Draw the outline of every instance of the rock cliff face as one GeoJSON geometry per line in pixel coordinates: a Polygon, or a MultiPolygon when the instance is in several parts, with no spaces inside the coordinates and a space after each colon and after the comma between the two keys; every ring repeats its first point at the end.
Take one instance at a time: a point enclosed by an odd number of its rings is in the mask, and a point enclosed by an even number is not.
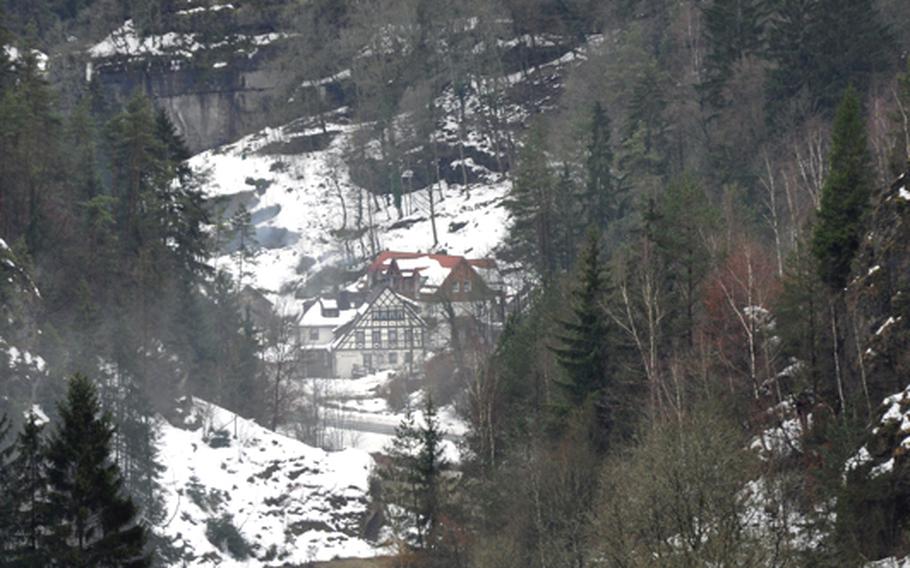
{"type": "MultiPolygon", "coordinates": [[[[88,51],[86,78],[97,82],[101,92],[115,101],[123,101],[139,91],[151,96],[158,106],[166,110],[185,137],[192,151],[197,152],[234,141],[247,134],[303,114],[302,109],[294,107],[295,90],[300,91],[300,85],[293,85],[287,70],[287,44],[293,33],[281,19],[282,11],[287,3],[283,0],[262,3],[253,1],[216,4],[203,0],[188,0],[162,18],[153,31],[141,31],[129,20],[88,51]]],[[[331,106],[344,103],[345,91],[339,79],[316,83],[310,88],[319,89],[331,106]]]]}
{"type": "Polygon", "coordinates": [[[858,254],[854,276],[847,290],[847,320],[852,322],[847,330],[847,353],[855,353],[851,366],[857,377],[866,377],[872,406],[880,403],[861,448],[844,466],[845,487],[838,506],[855,518],[863,518],[862,538],[855,544],[865,558],[880,558],[897,553],[906,554],[903,535],[910,525],[910,386],[910,191],[907,187],[910,176],[908,171],[877,198],[875,207],[867,223],[867,231],[858,254]]]}
{"type": "Polygon", "coordinates": [[[867,225],[868,229],[858,255],[854,277],[848,288],[847,304],[856,326],[846,331],[853,335],[862,355],[862,366],[857,370],[868,377],[873,404],[886,396],[904,389],[910,380],[910,274],[910,171],[902,176],[880,195],[867,225]]]}

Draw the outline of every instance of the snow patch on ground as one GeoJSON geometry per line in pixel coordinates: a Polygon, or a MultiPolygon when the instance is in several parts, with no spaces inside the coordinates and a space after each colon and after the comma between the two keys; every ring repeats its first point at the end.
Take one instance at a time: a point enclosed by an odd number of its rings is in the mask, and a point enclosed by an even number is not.
{"type": "Polygon", "coordinates": [[[899,559],[896,557],[891,557],[876,561],[864,564],[864,568],[910,568],[910,556],[899,559]]]}
{"type": "MultiPolygon", "coordinates": [[[[501,243],[506,234],[507,214],[502,203],[510,188],[510,182],[501,175],[463,189],[440,184],[434,194],[438,243],[434,249],[427,192],[419,191],[403,196],[403,215],[400,219],[386,196],[374,197],[353,183],[343,156],[357,127],[338,123],[329,124],[326,129],[332,139],[324,149],[286,155],[281,148],[301,140],[324,135],[322,128],[298,129],[293,123],[280,128],[268,128],[232,144],[198,155],[191,160],[191,166],[208,177],[205,187],[209,197],[223,197],[235,205],[242,202],[250,212],[262,250],[257,258],[251,284],[277,295],[287,295],[309,275],[297,271],[305,257],[316,261],[309,274],[331,265],[358,268],[373,255],[367,235],[371,219],[379,249],[418,251],[445,250],[451,254],[485,256],[501,243]],[[344,240],[338,235],[356,232],[357,202],[363,202],[363,221],[358,236],[344,240]]],[[[237,273],[229,254],[216,261],[218,267],[237,273]]]]}
{"type": "MultiPolygon", "coordinates": [[[[405,409],[392,409],[388,402],[388,387],[395,377],[392,371],[384,371],[355,379],[304,379],[300,381],[298,387],[302,393],[302,398],[307,401],[317,400],[326,422],[325,442],[334,447],[354,448],[371,453],[383,453],[394,438],[395,430],[405,417],[405,409]],[[314,399],[312,392],[321,393],[314,399]]],[[[453,405],[449,404],[437,409],[437,418],[445,436],[443,443],[444,458],[451,463],[460,463],[461,457],[458,443],[467,432],[468,426],[458,414],[453,405]]],[[[411,394],[408,401],[418,424],[423,424],[423,408],[425,392],[421,389],[411,394]]],[[[293,424],[288,430],[293,431],[293,424]]]]}
{"type": "Polygon", "coordinates": [[[174,540],[190,560],[187,566],[262,566],[267,556],[286,565],[305,565],[309,562],[330,560],[335,557],[373,557],[382,551],[360,536],[362,522],[367,512],[369,484],[373,461],[366,452],[353,449],[337,452],[320,450],[268,430],[216,406],[197,400],[187,421],[202,426],[193,431],[162,423],[160,444],[161,461],[167,468],[162,477],[166,501],[167,521],[156,531],[174,540]],[[225,515],[229,516],[245,541],[251,545],[253,557],[243,560],[233,558],[210,542],[206,535],[208,523],[225,515]]]}

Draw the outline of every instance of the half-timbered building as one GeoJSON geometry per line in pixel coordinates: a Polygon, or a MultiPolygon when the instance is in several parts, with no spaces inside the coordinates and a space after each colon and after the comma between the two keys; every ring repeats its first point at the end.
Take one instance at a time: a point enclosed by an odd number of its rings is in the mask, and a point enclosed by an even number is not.
{"type": "Polygon", "coordinates": [[[452,344],[452,333],[457,333],[462,347],[474,342],[491,342],[504,318],[505,307],[503,286],[494,260],[487,258],[473,259],[452,255],[384,251],[380,253],[366,271],[370,287],[389,286],[393,291],[416,301],[420,306],[422,316],[428,325],[429,343],[435,348],[444,348],[452,344]]]}
{"type": "Polygon", "coordinates": [[[354,377],[381,370],[396,369],[413,372],[421,368],[425,357],[426,324],[420,314],[420,309],[417,303],[386,286],[380,286],[374,290],[367,302],[360,307],[352,320],[335,331],[336,338],[332,345],[335,375],[341,377],[354,377]]]}

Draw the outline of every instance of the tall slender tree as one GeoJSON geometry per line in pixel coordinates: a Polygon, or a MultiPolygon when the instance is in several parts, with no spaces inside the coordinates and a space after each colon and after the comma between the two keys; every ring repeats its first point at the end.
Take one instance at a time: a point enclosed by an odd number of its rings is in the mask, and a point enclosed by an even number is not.
{"type": "Polygon", "coordinates": [[[758,54],[763,47],[763,38],[766,2],[759,0],[715,0],[704,9],[704,32],[708,47],[708,52],[705,58],[706,76],[703,86],[706,90],[710,101],[718,106],[724,103],[722,90],[733,75],[737,63],[749,56],[758,54]]]}
{"type": "Polygon", "coordinates": [[[23,567],[44,565],[50,561],[42,542],[42,536],[46,529],[50,512],[47,498],[48,494],[47,463],[43,436],[44,420],[31,410],[27,415],[15,445],[15,458],[12,463],[15,473],[12,485],[16,505],[13,513],[16,526],[14,544],[10,559],[10,565],[23,567]]]}
{"type": "Polygon", "coordinates": [[[557,237],[556,199],[556,182],[548,162],[542,126],[533,127],[525,145],[522,149],[512,189],[505,204],[512,217],[512,221],[507,242],[509,255],[535,269],[545,283],[550,283],[556,270],[554,248],[557,237]]]}
{"type": "MultiPolygon", "coordinates": [[[[606,231],[624,214],[625,198],[621,181],[614,173],[614,154],[611,142],[611,125],[608,115],[598,100],[592,109],[590,123],[590,135],[586,151],[586,200],[588,219],[588,224],[596,226],[606,231]]],[[[563,200],[568,196],[562,196],[563,200]]]]}
{"type": "Polygon", "coordinates": [[[602,393],[609,385],[608,362],[609,331],[605,309],[608,286],[604,266],[600,258],[601,252],[599,237],[595,231],[591,231],[579,260],[577,288],[572,292],[571,320],[559,322],[558,346],[553,348],[565,376],[557,383],[565,395],[568,404],[572,407],[579,407],[588,402],[591,397],[602,393]]]}
{"type": "Polygon", "coordinates": [[[66,399],[59,405],[60,423],[48,442],[48,461],[49,501],[52,514],[49,530],[44,539],[45,549],[50,557],[49,566],[63,566],[79,568],[102,567],[119,567],[141,568],[151,565],[145,552],[146,530],[137,520],[138,511],[130,498],[124,496],[120,472],[111,457],[112,427],[110,417],[102,414],[95,387],[87,377],[77,374],[70,380],[66,399]]]}
{"type": "Polygon", "coordinates": [[[845,93],[836,114],[832,136],[832,148],[829,156],[830,172],[822,189],[821,204],[813,235],[812,250],[817,259],[821,278],[834,291],[842,289],[846,283],[850,270],[850,266],[860,242],[863,217],[869,205],[874,178],[862,110],[858,93],[851,86],[845,93]]]}

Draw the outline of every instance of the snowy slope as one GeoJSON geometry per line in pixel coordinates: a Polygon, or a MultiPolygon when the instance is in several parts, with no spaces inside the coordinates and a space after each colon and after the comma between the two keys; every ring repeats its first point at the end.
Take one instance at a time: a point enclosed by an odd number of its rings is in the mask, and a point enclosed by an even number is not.
{"type": "MultiPolygon", "coordinates": [[[[233,143],[194,156],[190,165],[209,177],[204,186],[210,196],[224,199],[228,205],[223,214],[230,216],[242,202],[251,213],[259,242],[264,248],[250,282],[276,296],[288,295],[326,267],[342,267],[349,270],[362,269],[373,254],[383,249],[442,252],[479,257],[494,255],[506,236],[509,219],[503,204],[512,183],[508,175],[494,171],[496,149],[489,135],[475,128],[461,134],[458,121],[459,107],[454,92],[450,88],[439,95],[436,106],[444,112],[432,136],[439,144],[453,148],[463,143],[466,158],[442,157],[441,168],[460,172],[464,164],[469,184],[450,185],[444,180],[435,187],[433,196],[438,242],[434,245],[429,194],[426,188],[404,194],[401,219],[387,196],[373,196],[369,187],[358,187],[352,180],[345,157],[352,147],[355,134],[369,135],[370,125],[351,124],[349,108],[341,108],[326,116],[325,126],[305,117],[276,128],[267,128],[233,143]],[[361,224],[357,225],[357,203],[361,203],[361,224]],[[370,246],[369,233],[375,234],[375,247],[370,246]]],[[[489,82],[503,85],[560,83],[563,71],[584,59],[586,52],[603,42],[598,35],[582,47],[536,67],[529,76],[518,72],[489,82]]],[[[516,133],[524,129],[529,117],[553,103],[542,86],[540,100],[528,99],[521,103],[507,99],[503,104],[503,121],[516,133]]],[[[479,94],[489,87],[477,83],[465,103],[468,124],[483,123],[484,97],[479,94]]],[[[229,256],[220,260],[220,267],[238,273],[229,256]]],[[[378,154],[378,142],[374,140],[367,150],[378,154]]],[[[407,123],[408,115],[400,115],[399,122],[407,123]]]]}
{"type": "Polygon", "coordinates": [[[377,548],[360,536],[368,511],[369,476],[373,466],[372,459],[364,451],[352,450],[329,453],[277,434],[213,405],[197,401],[187,422],[199,427],[195,430],[182,429],[166,423],[162,425],[161,460],[167,468],[163,476],[168,518],[158,532],[172,540],[189,561],[188,566],[283,566],[342,557],[370,557],[378,554],[377,548]],[[226,514],[250,548],[251,556],[245,559],[234,558],[228,550],[220,550],[207,536],[207,528],[226,514]]]}
{"type": "MultiPolygon", "coordinates": [[[[240,202],[251,212],[259,243],[264,247],[255,269],[254,284],[273,293],[287,292],[324,267],[334,265],[361,266],[371,253],[366,238],[344,241],[337,235],[343,229],[353,230],[360,189],[351,182],[343,153],[357,127],[338,123],[327,125],[333,139],[325,149],[295,154],[281,153],[296,142],[323,134],[319,128],[302,128],[293,123],[280,128],[267,129],[230,145],[198,155],[191,160],[192,166],[209,177],[206,186],[209,196],[229,198],[230,208],[225,212],[229,215],[240,202]],[[299,273],[298,267],[305,257],[316,262],[307,272],[299,273]],[[347,209],[347,224],[344,219],[342,198],[347,209]]],[[[500,243],[505,234],[506,214],[501,202],[510,188],[506,178],[496,176],[483,183],[474,184],[466,190],[442,186],[441,199],[436,207],[439,243],[436,249],[455,254],[487,255],[500,243]]],[[[405,196],[403,218],[382,198],[375,199],[372,214],[380,248],[427,251],[434,245],[425,191],[405,196]]],[[[219,261],[221,267],[232,270],[233,264],[227,256],[219,261]]]]}

